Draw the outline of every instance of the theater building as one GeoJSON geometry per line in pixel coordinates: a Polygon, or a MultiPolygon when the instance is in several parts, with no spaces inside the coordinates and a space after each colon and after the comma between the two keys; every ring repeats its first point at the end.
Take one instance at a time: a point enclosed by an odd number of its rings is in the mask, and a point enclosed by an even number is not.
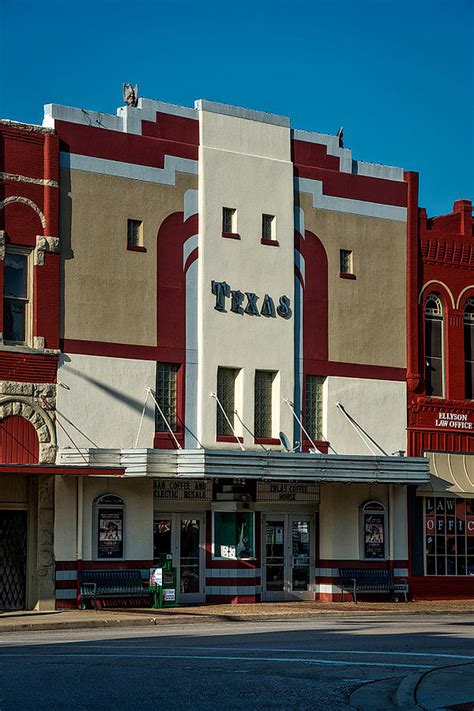
{"type": "Polygon", "coordinates": [[[171,554],[178,571],[179,602],[334,599],[339,566],[389,567],[396,578],[408,575],[407,488],[429,483],[426,460],[402,456],[406,447],[406,272],[407,186],[402,169],[357,161],[337,137],[292,129],[288,118],[199,100],[191,109],[140,98],[136,107],[124,106],[113,115],[54,105],[46,106],[44,126],[57,132],[61,144],[59,185],[62,292],[57,407],[63,418],[58,433],[58,465],[82,468],[106,467],[125,476],[56,477],[55,495],[56,605],[76,606],[81,569],[140,568],[144,579],[161,554],[171,554]]]}
{"type": "Polygon", "coordinates": [[[418,175],[409,173],[407,177],[409,198],[407,300],[408,350],[408,453],[412,456],[426,456],[430,463],[430,485],[409,489],[411,554],[410,583],[415,598],[472,597],[474,593],[474,408],[473,400],[474,354],[474,259],[472,251],[472,203],[468,200],[457,200],[451,214],[428,218],[425,209],[418,207],[418,175]]]}

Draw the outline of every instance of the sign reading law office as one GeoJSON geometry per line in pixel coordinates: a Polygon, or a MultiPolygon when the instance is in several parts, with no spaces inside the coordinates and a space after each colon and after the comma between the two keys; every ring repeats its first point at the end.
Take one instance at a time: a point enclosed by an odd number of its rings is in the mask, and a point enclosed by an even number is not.
{"type": "Polygon", "coordinates": [[[191,500],[200,501],[212,501],[212,481],[201,479],[191,479],[163,478],[154,480],[154,499],[170,501],[174,500],[179,501],[191,500]]]}
{"type": "Polygon", "coordinates": [[[472,431],[474,434],[474,411],[467,411],[467,409],[441,409],[432,405],[421,405],[415,416],[415,426],[434,429],[438,431],[442,430],[451,432],[460,431],[472,431]]]}

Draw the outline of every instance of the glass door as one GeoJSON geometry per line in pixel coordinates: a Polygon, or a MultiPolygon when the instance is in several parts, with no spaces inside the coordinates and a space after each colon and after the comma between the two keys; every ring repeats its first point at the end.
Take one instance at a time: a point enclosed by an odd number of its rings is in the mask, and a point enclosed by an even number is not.
{"type": "Polygon", "coordinates": [[[312,521],[310,516],[290,515],[291,537],[291,555],[289,563],[289,594],[290,598],[312,599],[314,598],[312,582],[314,578],[312,560],[312,521]]]}
{"type": "Polygon", "coordinates": [[[274,514],[268,514],[263,516],[262,526],[264,538],[262,548],[263,552],[262,571],[262,600],[281,600],[314,599],[314,568],[313,519],[312,515],[274,514]]]}
{"type": "Polygon", "coordinates": [[[286,579],[285,572],[285,517],[267,517],[265,523],[265,544],[264,549],[265,555],[264,570],[265,568],[264,585],[264,599],[268,600],[275,599],[281,599],[284,595],[286,579]]]}
{"type": "Polygon", "coordinates": [[[154,528],[154,559],[157,564],[161,556],[172,555],[173,566],[177,568],[177,597],[179,603],[198,603],[204,601],[204,534],[205,530],[203,514],[180,514],[176,513],[161,515],[155,513],[154,528]]]}
{"type": "Polygon", "coordinates": [[[203,535],[204,524],[202,516],[190,514],[192,515],[180,515],[179,519],[179,601],[183,602],[199,602],[203,601],[203,577],[202,554],[204,548],[203,535]]]}

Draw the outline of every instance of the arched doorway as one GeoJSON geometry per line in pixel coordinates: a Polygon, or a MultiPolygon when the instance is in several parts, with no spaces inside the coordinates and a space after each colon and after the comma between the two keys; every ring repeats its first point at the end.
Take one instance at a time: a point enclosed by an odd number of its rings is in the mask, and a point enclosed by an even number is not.
{"type": "MultiPolygon", "coordinates": [[[[0,484],[0,609],[23,609],[26,604],[26,586],[29,490],[27,478],[13,473],[3,475],[0,484]]],[[[9,416],[0,422],[0,464],[37,464],[39,455],[39,441],[35,427],[26,419],[20,416],[9,416]]]]}

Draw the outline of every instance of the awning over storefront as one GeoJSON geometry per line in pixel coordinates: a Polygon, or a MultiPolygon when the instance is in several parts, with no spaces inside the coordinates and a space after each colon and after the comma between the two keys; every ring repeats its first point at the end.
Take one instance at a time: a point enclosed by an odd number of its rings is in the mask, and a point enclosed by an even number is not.
{"type": "Polygon", "coordinates": [[[346,483],[428,484],[429,480],[429,465],[427,459],[392,456],[369,456],[325,455],[305,453],[289,453],[275,450],[263,452],[228,450],[166,450],[148,449],[106,450],[84,449],[79,451],[69,450],[60,451],[60,463],[78,466],[116,465],[124,467],[126,476],[178,477],[195,478],[240,478],[311,481],[318,483],[346,483]]]}
{"type": "Polygon", "coordinates": [[[57,475],[66,476],[99,476],[103,477],[118,476],[123,476],[125,472],[125,468],[119,467],[82,466],[60,465],[24,464],[0,464],[0,476],[4,474],[46,476],[57,475]]]}
{"type": "Polygon", "coordinates": [[[436,493],[444,493],[466,495],[474,495],[474,454],[460,454],[440,452],[426,452],[426,457],[428,458],[430,470],[430,483],[418,491],[428,491],[436,493]]]}

